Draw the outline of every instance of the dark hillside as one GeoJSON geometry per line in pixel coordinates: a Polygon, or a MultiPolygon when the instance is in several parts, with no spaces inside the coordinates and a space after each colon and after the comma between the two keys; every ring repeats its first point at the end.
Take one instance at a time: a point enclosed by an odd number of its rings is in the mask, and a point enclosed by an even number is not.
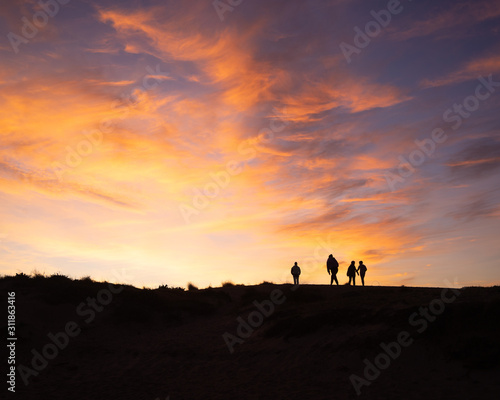
{"type": "Polygon", "coordinates": [[[58,277],[36,277],[17,276],[0,279],[5,300],[8,292],[16,291],[16,362],[18,370],[15,396],[25,399],[166,399],[314,399],[350,398],[383,399],[496,399],[500,390],[500,287],[455,289],[396,287],[300,286],[264,284],[257,286],[227,285],[220,288],[187,291],[167,288],[152,290],[58,277]],[[356,384],[361,396],[356,395],[356,384]]]}

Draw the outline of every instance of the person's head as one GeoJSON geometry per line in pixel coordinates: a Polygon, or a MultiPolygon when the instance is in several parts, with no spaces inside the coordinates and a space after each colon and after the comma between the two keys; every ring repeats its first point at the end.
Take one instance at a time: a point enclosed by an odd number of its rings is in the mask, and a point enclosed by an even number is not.
{"type": "Polygon", "coordinates": [[[329,258],[333,258],[333,255],[331,254],[330,253],[329,258]]]}
{"type": "Polygon", "coordinates": [[[297,266],[297,262],[295,262],[294,265],[297,266]]]}
{"type": "Polygon", "coordinates": [[[351,261],[351,265],[354,265],[355,263],[355,261],[351,261]]]}
{"type": "Polygon", "coordinates": [[[359,261],[359,264],[362,265],[363,263],[363,261],[359,261]]]}

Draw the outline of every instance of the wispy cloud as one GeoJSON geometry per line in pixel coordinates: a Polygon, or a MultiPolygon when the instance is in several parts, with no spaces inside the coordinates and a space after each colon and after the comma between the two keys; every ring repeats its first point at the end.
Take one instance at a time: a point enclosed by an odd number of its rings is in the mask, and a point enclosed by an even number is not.
{"type": "Polygon", "coordinates": [[[412,22],[408,26],[393,32],[391,37],[397,40],[404,41],[409,39],[423,37],[431,35],[440,36],[448,38],[452,35],[465,36],[468,28],[474,25],[490,19],[498,18],[500,15],[500,7],[498,3],[486,1],[472,2],[450,2],[449,7],[433,3],[427,9],[426,15],[420,20],[412,22]]]}
{"type": "Polygon", "coordinates": [[[421,83],[422,88],[436,87],[455,84],[476,79],[480,76],[486,76],[500,72],[500,56],[494,55],[492,56],[484,57],[480,59],[475,59],[470,61],[461,68],[451,73],[444,77],[432,80],[426,79],[421,83]]]}

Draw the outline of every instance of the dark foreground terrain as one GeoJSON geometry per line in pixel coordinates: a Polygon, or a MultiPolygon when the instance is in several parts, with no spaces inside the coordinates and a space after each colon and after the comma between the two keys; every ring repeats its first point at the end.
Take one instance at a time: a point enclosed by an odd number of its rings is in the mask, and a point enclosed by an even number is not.
{"type": "MultiPolygon", "coordinates": [[[[499,399],[500,388],[500,287],[445,290],[440,288],[319,286],[306,285],[295,288],[290,285],[227,286],[220,288],[185,291],[167,288],[150,290],[54,276],[49,278],[20,276],[0,279],[4,307],[2,326],[3,350],[8,336],[6,312],[8,292],[15,291],[16,337],[15,359],[17,368],[15,393],[8,392],[8,382],[3,383],[1,398],[38,399],[146,399],[288,399],[499,399]]],[[[2,372],[8,373],[8,353],[2,357],[2,372]]]]}

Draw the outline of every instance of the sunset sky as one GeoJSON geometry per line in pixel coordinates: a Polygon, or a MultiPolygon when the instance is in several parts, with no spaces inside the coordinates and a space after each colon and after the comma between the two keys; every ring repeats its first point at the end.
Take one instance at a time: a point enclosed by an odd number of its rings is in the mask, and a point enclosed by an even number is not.
{"type": "Polygon", "coordinates": [[[83,0],[40,1],[14,0],[0,4],[0,274],[37,271],[149,286],[219,285],[225,281],[248,284],[291,282],[290,268],[296,260],[302,268],[302,283],[329,283],[324,261],[331,252],[341,262],[340,283],[351,260],[363,260],[368,267],[367,284],[385,285],[446,286],[445,280],[459,286],[500,284],[500,2],[490,1],[448,1],[274,0],[101,1],[83,0]]]}

